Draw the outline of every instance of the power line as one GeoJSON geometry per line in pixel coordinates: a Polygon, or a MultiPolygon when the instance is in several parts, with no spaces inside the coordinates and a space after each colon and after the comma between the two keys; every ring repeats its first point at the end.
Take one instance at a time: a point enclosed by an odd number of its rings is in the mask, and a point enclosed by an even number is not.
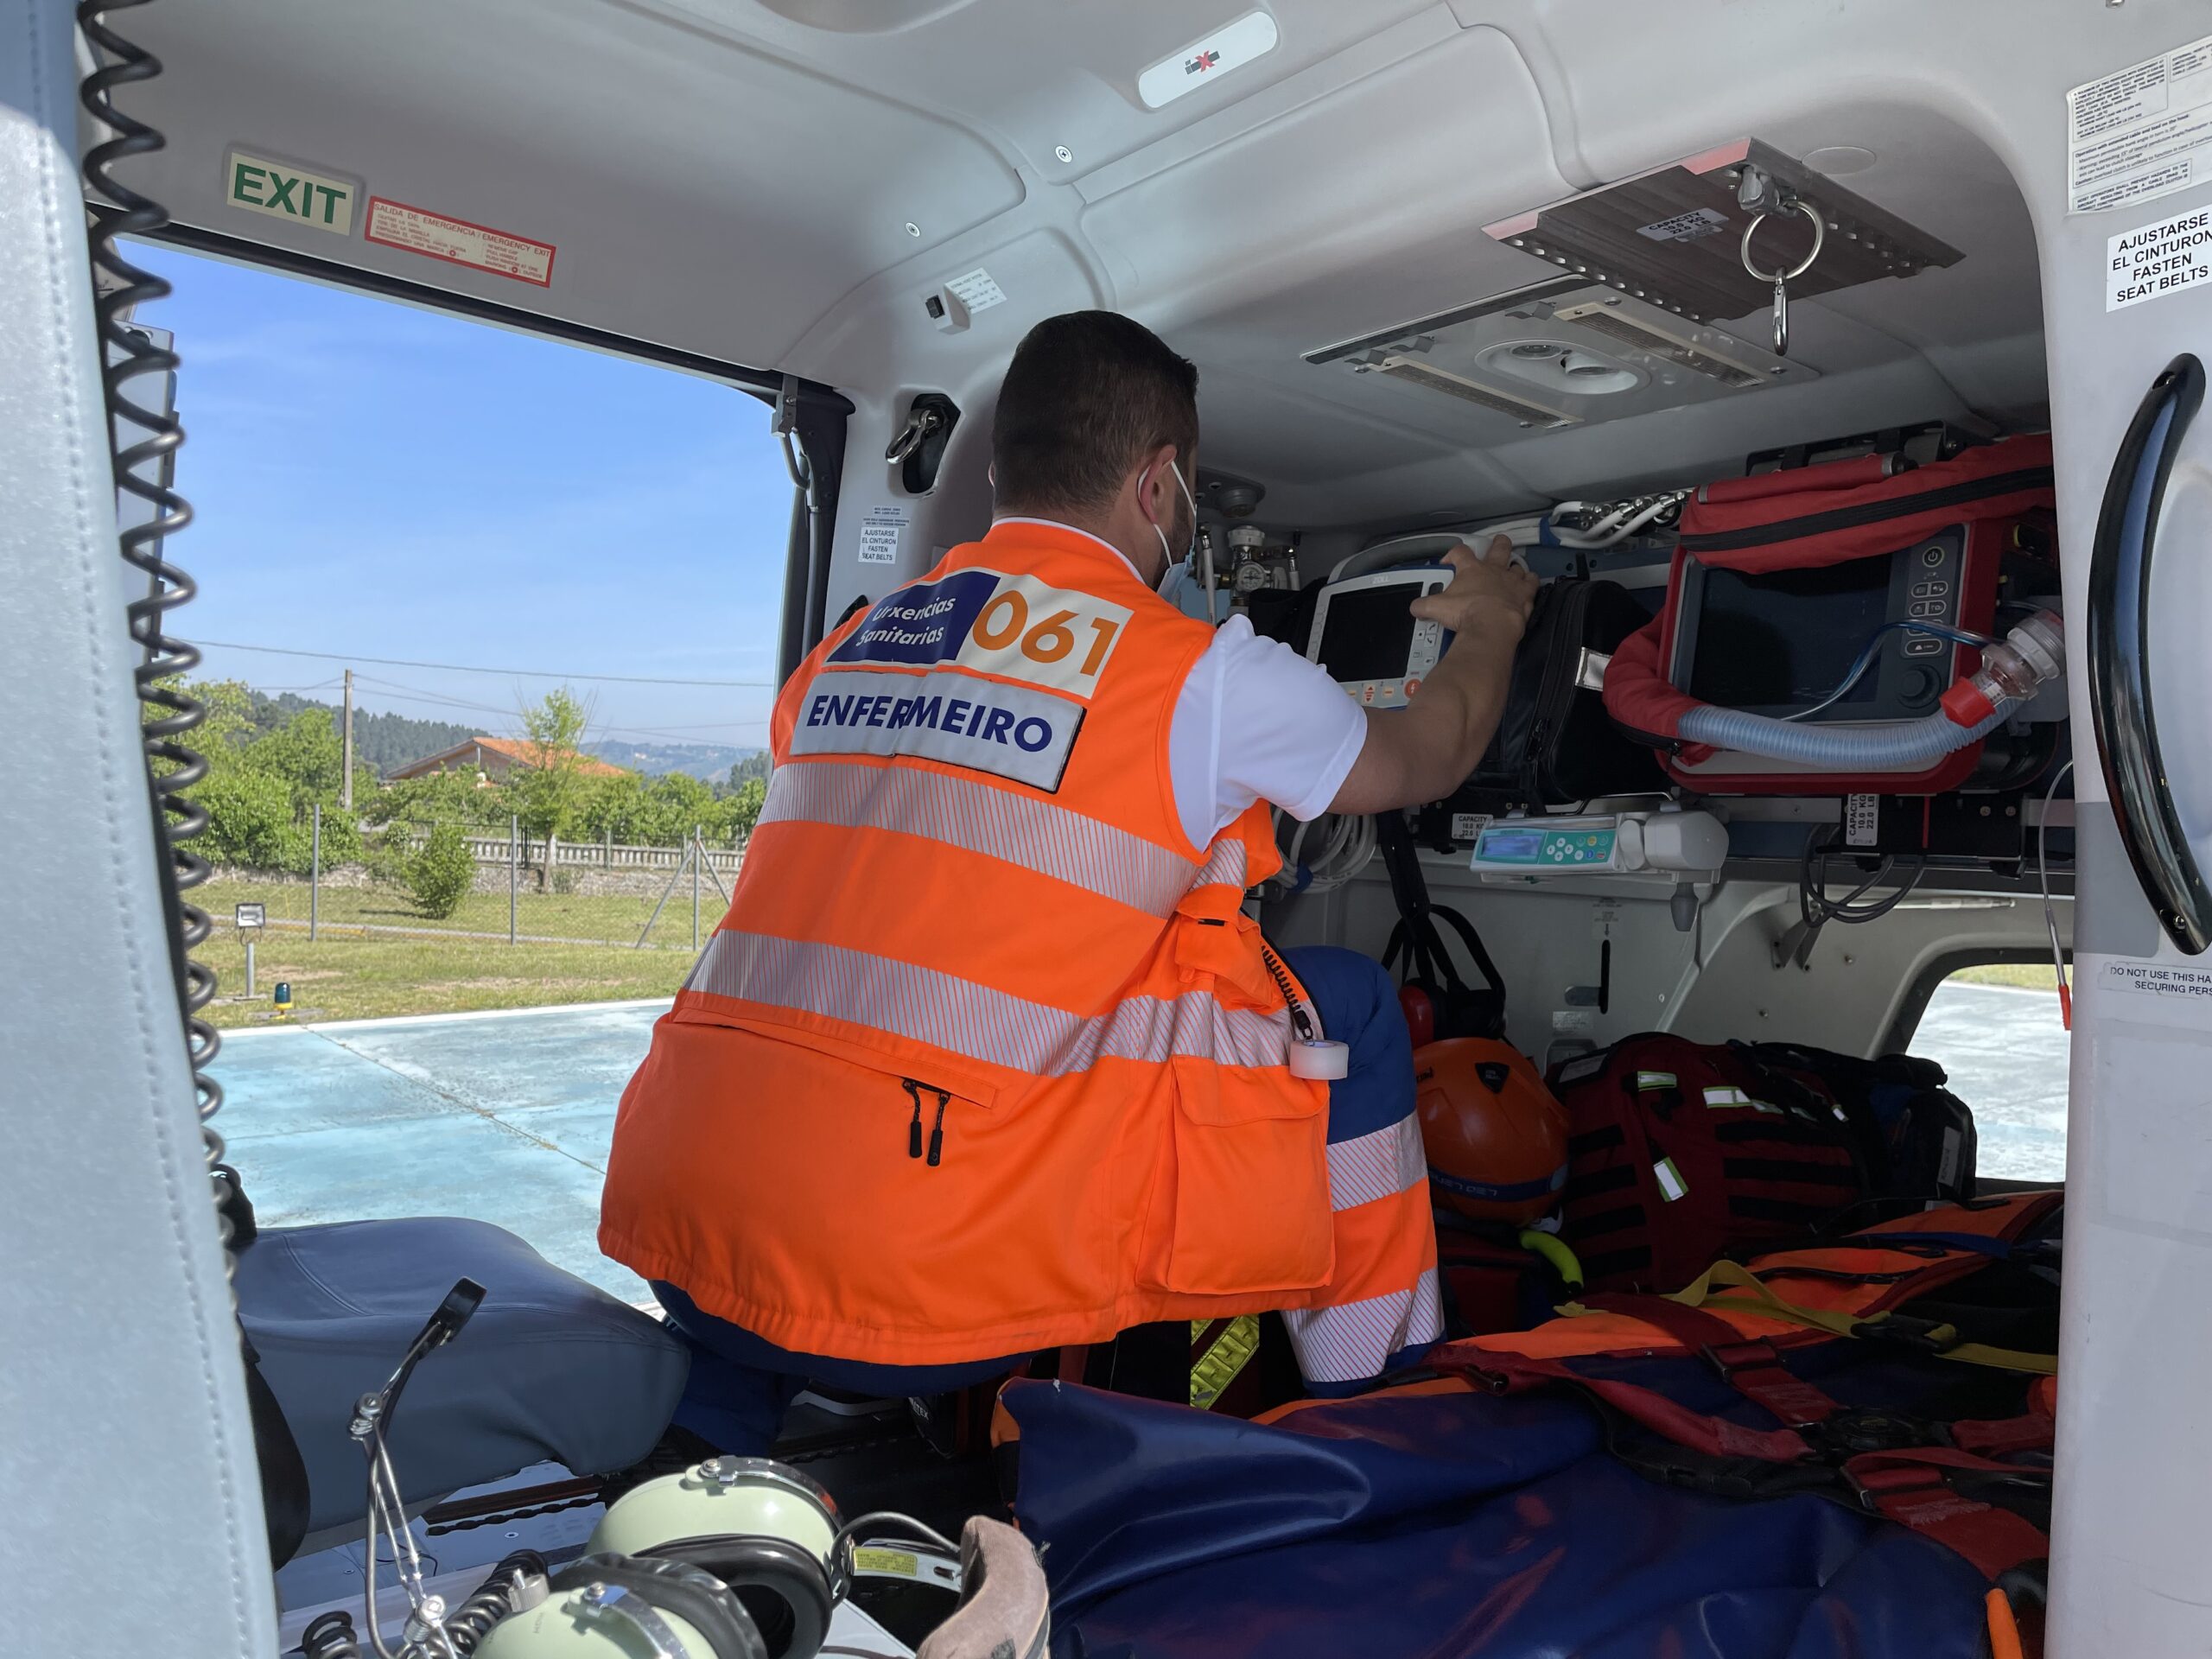
{"type": "MultiPolygon", "coordinates": [[[[418,702],[442,709],[506,715],[513,715],[514,709],[458,699],[365,675],[357,677],[357,682],[384,700],[418,702]]],[[[613,724],[595,724],[592,729],[600,736],[633,739],[656,739],[699,732],[755,731],[765,729],[769,722],[764,719],[653,728],[645,728],[613,724]]]]}
{"type": "Polygon", "coordinates": [[[342,662],[475,673],[509,677],[527,677],[721,689],[774,689],[775,683],[767,681],[677,678],[499,668],[301,650],[201,639],[194,643],[203,647],[342,662]]]}

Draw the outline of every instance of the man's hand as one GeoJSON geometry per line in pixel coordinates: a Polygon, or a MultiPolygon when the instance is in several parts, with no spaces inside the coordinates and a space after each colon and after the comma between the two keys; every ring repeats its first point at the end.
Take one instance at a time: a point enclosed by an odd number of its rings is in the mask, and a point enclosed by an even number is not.
{"type": "Polygon", "coordinates": [[[1510,651],[1522,637],[1540,584],[1532,573],[1511,562],[1512,544],[1504,536],[1497,536],[1480,554],[1462,543],[1447,551],[1443,561],[1454,574],[1445,589],[1414,600],[1410,609],[1416,618],[1440,622],[1454,634],[1483,637],[1491,647],[1510,651]]]}
{"type": "Polygon", "coordinates": [[[1404,709],[1370,714],[1365,745],[1330,807],[1333,812],[1363,814],[1415,806],[1442,798],[1459,787],[1478,765],[1503,714],[1515,652],[1531,613],[1539,585],[1533,574],[1511,563],[1511,543],[1497,536],[1481,554],[1458,545],[1444,557],[1454,575],[1446,588],[1413,601],[1412,613],[1452,630],[1454,641],[1404,709]]]}

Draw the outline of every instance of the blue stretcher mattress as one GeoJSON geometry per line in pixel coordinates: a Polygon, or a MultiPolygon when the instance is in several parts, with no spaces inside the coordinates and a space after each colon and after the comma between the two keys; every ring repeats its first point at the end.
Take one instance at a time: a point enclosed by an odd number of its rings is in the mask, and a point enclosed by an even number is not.
{"type": "Polygon", "coordinates": [[[1986,1585],[1974,1569],[1939,1545],[1815,1495],[1738,1503],[1644,1480],[1605,1451],[1598,1417],[1569,1395],[1389,1394],[1306,1407],[1268,1427],[1066,1385],[1039,1382],[1010,1384],[1003,1400],[1020,1428],[1018,1520],[1041,1546],[1052,1592],[1057,1659],[1978,1659],[1986,1585]]]}

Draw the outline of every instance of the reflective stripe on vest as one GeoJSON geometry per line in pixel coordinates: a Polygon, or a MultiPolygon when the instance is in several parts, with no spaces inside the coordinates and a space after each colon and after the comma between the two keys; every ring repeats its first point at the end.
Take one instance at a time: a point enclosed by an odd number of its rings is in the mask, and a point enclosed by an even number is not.
{"type": "MultiPolygon", "coordinates": [[[[794,762],[775,768],[759,823],[802,822],[849,828],[868,827],[922,837],[1016,864],[1164,919],[1193,883],[1186,858],[1111,825],[1043,800],[939,772],[918,769],[828,761],[794,762]]],[[[1245,851],[1240,842],[1217,850],[1208,869],[1233,849],[1236,876],[1241,881],[1245,851]]]]}
{"type": "Polygon", "coordinates": [[[1085,1071],[1101,1057],[1163,1065],[1175,1057],[1209,1058],[1226,1065],[1283,1066],[1292,1032],[1287,1013],[1226,1008],[1211,992],[1192,991],[1173,998],[1129,996],[1103,1015],[1087,1018],[918,965],[841,947],[724,930],[715,934],[684,983],[687,991],[817,1014],[925,1043],[975,1060],[1037,1076],[1060,1076],[1085,1071]]]}
{"type": "Polygon", "coordinates": [[[1216,842],[1205,863],[1188,884],[1191,890],[1212,885],[1233,886],[1242,891],[1247,887],[1248,861],[1247,849],[1243,842],[1232,834],[1216,842]]]}
{"type": "Polygon", "coordinates": [[[1433,1268],[1425,1271],[1412,1289],[1390,1292],[1349,1304],[1285,1311],[1283,1316],[1303,1376],[1309,1383],[1342,1383],[1376,1376],[1384,1370],[1392,1354],[1435,1341],[1442,1335],[1443,1325],[1437,1274],[1433,1268]]]}
{"type": "Polygon", "coordinates": [[[1365,1135],[1327,1146],[1332,1210],[1342,1211],[1394,1195],[1427,1179],[1428,1174],[1418,1116],[1409,1114],[1396,1122],[1365,1135]]]}

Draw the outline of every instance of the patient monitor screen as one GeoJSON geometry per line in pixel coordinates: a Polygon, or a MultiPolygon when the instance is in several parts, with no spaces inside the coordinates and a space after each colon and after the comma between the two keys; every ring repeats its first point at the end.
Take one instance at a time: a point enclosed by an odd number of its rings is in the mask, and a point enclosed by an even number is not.
{"type": "Polygon", "coordinates": [[[1368,588],[1332,591],[1318,658],[1338,682],[1361,682],[1403,678],[1407,675],[1416,622],[1408,608],[1420,589],[1410,584],[1393,584],[1368,588]]]}
{"type": "MultiPolygon", "coordinates": [[[[1704,572],[1693,661],[1686,690],[1699,700],[1722,707],[1752,709],[1799,708],[1821,702],[1842,682],[1872,636],[1889,618],[1893,560],[1881,556],[1758,576],[1708,566],[1704,572]]],[[[1870,672],[1836,706],[1840,709],[1875,701],[1880,677],[1870,672]]]]}

